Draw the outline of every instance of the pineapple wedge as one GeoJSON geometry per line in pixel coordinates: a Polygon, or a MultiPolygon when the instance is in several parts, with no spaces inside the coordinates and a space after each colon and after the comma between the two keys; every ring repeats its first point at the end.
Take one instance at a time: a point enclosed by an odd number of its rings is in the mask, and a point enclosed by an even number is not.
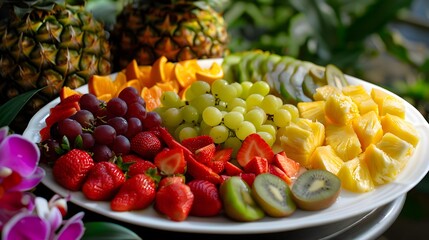
{"type": "Polygon", "coordinates": [[[373,100],[377,103],[379,110],[379,114],[380,116],[384,116],[387,114],[389,114],[397,116],[403,119],[405,118],[405,106],[403,102],[401,100],[394,96],[386,92],[379,89],[373,88],[371,91],[371,96],[373,100]]]}
{"type": "Polygon", "coordinates": [[[306,168],[311,168],[310,156],[317,147],[322,145],[324,141],[325,137],[325,130],[323,124],[306,119],[299,119],[297,122],[285,127],[282,131],[283,136],[280,136],[280,143],[282,148],[287,154],[290,158],[296,161],[306,168]]]}
{"type": "Polygon", "coordinates": [[[299,111],[300,117],[314,121],[317,121],[323,124],[325,124],[325,115],[324,111],[325,107],[325,101],[313,101],[311,102],[299,102],[297,105],[299,111]]]}
{"type": "Polygon", "coordinates": [[[361,144],[361,147],[363,151],[372,143],[377,143],[383,136],[383,131],[382,126],[380,122],[379,117],[375,111],[370,111],[354,119],[352,123],[354,130],[358,137],[361,144]]]}
{"type": "Polygon", "coordinates": [[[358,106],[359,112],[361,115],[371,111],[375,111],[378,116],[378,111],[379,111],[377,103],[372,99],[370,95],[362,85],[348,85],[350,86],[345,86],[342,90],[343,94],[347,96],[351,97],[352,101],[358,106]]]}
{"type": "Polygon", "coordinates": [[[368,167],[371,177],[375,185],[380,185],[388,183],[394,180],[400,171],[401,170],[401,166],[400,162],[392,158],[386,153],[373,144],[371,144],[364,153],[363,158],[368,167]]]}
{"type": "Polygon", "coordinates": [[[418,133],[417,131],[412,124],[403,119],[403,118],[387,113],[386,115],[381,118],[381,123],[383,130],[385,133],[389,132],[406,141],[413,145],[413,147],[416,147],[419,141],[418,133]]]}
{"type": "Polygon", "coordinates": [[[357,157],[353,159],[344,163],[341,167],[337,174],[337,175],[341,180],[343,188],[350,191],[358,193],[362,193],[372,191],[375,187],[371,177],[370,173],[366,164],[362,159],[357,157]]]}
{"type": "Polygon", "coordinates": [[[357,135],[354,131],[352,125],[346,125],[342,126],[334,125],[327,125],[326,128],[326,137],[325,141],[327,145],[329,145],[334,149],[337,154],[343,161],[347,161],[352,159],[358,156],[362,152],[361,145],[359,139],[357,135]]]}
{"type": "Polygon", "coordinates": [[[389,156],[394,159],[398,161],[401,169],[403,168],[408,160],[412,155],[414,151],[414,147],[411,144],[391,133],[386,133],[376,145],[379,149],[383,151],[389,156]]]}
{"type": "Polygon", "coordinates": [[[310,161],[313,169],[323,169],[331,172],[336,175],[343,164],[343,160],[339,157],[338,157],[333,148],[329,145],[325,146],[321,146],[317,147],[310,157],[310,161]]]}
{"type": "Polygon", "coordinates": [[[324,85],[324,86],[317,88],[315,93],[313,95],[313,99],[316,101],[323,101],[325,100],[330,96],[334,94],[341,94],[341,89],[340,91],[337,87],[330,85],[324,85]]]}
{"type": "Polygon", "coordinates": [[[339,94],[333,94],[327,97],[325,105],[325,114],[327,119],[332,123],[338,125],[346,125],[350,124],[353,119],[359,116],[359,111],[357,106],[350,97],[341,93],[339,94]]]}

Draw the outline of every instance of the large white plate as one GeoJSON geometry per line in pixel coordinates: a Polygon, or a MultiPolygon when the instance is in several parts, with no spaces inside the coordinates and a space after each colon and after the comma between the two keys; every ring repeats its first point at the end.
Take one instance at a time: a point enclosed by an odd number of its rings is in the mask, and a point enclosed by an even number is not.
{"type": "MultiPolygon", "coordinates": [[[[275,232],[292,230],[331,223],[353,217],[370,211],[391,202],[406,193],[418,183],[427,173],[429,169],[429,138],[429,125],[420,113],[405,100],[407,120],[414,124],[420,135],[420,141],[413,156],[394,182],[378,187],[373,191],[365,194],[356,194],[343,190],[338,199],[330,208],[321,211],[311,212],[297,210],[292,216],[285,218],[274,218],[266,217],[260,221],[244,223],[230,220],[223,216],[206,218],[190,217],[184,222],[173,222],[160,215],[151,207],[143,211],[117,212],[111,211],[107,202],[88,201],[81,192],[70,192],[61,187],[54,181],[50,170],[46,169],[47,175],[42,181],[48,188],[61,195],[65,196],[70,195],[72,202],[84,208],[117,220],[147,227],[172,231],[202,233],[227,234],[243,234],[275,232]]],[[[58,103],[60,99],[56,99],[45,106],[33,117],[23,135],[34,142],[40,142],[39,130],[45,126],[44,122],[49,113],[49,109],[58,103]]],[[[348,80],[353,84],[362,84],[367,89],[382,88],[347,75],[348,80]]],[[[221,58],[214,60],[203,60],[199,62],[203,67],[207,67],[214,61],[220,62],[221,58]]],[[[83,86],[78,91],[88,92],[87,86],[83,86]]]]}

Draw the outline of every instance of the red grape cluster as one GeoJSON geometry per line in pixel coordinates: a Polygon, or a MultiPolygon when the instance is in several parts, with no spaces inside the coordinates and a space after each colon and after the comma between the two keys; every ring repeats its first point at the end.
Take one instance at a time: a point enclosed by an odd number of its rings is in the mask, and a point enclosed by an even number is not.
{"type": "MultiPolygon", "coordinates": [[[[115,156],[124,155],[130,153],[130,140],[138,133],[161,125],[162,120],[158,113],[147,111],[144,99],[140,96],[135,88],[131,87],[127,87],[121,91],[119,95],[106,102],[99,100],[95,95],[87,93],[82,95],[79,100],[80,110],[70,117],[56,123],[50,128],[51,138],[45,142],[52,151],[60,146],[65,136],[73,148],[79,148],[93,153],[94,162],[107,161],[115,156]]],[[[44,157],[55,158],[58,151],[55,152],[43,151],[44,157]]]]}

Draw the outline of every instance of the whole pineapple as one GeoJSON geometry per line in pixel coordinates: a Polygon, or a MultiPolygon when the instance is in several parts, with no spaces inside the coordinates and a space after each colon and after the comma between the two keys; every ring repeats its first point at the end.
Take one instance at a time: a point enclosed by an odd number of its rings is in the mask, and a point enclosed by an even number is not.
{"type": "Polygon", "coordinates": [[[111,58],[109,41],[103,25],[94,19],[91,13],[85,11],[83,6],[79,5],[73,6],[62,1],[54,0],[13,0],[8,1],[0,0],[0,38],[0,104],[22,93],[35,89],[44,88],[30,100],[10,127],[17,132],[22,132],[27,125],[29,119],[44,105],[59,95],[59,92],[63,86],[68,86],[74,89],[87,83],[88,79],[95,74],[111,74],[111,58]]]}
{"type": "Polygon", "coordinates": [[[167,0],[149,1],[151,0],[137,0],[127,4],[117,18],[116,24],[111,32],[111,40],[114,70],[118,71],[124,68],[132,59],[136,59],[139,65],[150,65],[161,56],[166,56],[169,61],[178,61],[199,58],[197,59],[223,57],[227,49],[227,44],[228,40],[226,24],[221,13],[217,11],[211,6],[218,1],[167,0]]]}

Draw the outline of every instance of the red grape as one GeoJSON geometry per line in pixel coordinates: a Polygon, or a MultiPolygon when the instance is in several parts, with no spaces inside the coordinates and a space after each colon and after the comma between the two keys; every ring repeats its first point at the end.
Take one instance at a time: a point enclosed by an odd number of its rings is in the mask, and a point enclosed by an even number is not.
{"type": "Polygon", "coordinates": [[[140,98],[138,91],[133,87],[127,87],[122,90],[121,91],[118,96],[120,98],[123,100],[129,105],[133,103],[137,103],[139,100],[139,96],[140,98]]]}
{"type": "Polygon", "coordinates": [[[113,117],[107,121],[107,124],[111,126],[116,130],[116,134],[119,135],[123,135],[127,132],[128,128],[128,123],[125,118],[121,117],[113,117]]]}
{"type": "Polygon", "coordinates": [[[120,136],[117,136],[112,146],[112,150],[116,156],[128,154],[130,150],[130,142],[128,138],[122,135],[118,135],[120,136]]]}
{"type": "Polygon", "coordinates": [[[128,110],[126,114],[126,116],[127,118],[134,117],[138,118],[143,122],[146,117],[147,112],[144,106],[136,102],[128,105],[128,110]]]}
{"type": "Polygon", "coordinates": [[[100,100],[94,95],[89,93],[85,93],[87,94],[84,94],[80,97],[79,102],[80,108],[83,109],[87,110],[93,113],[94,115],[99,110],[100,106],[100,100]]]}
{"type": "Polygon", "coordinates": [[[125,135],[126,137],[130,139],[138,133],[142,131],[143,127],[142,128],[142,123],[140,120],[140,119],[133,117],[127,119],[128,125],[128,129],[126,134],[125,135]]]}
{"type": "Polygon", "coordinates": [[[103,124],[98,126],[94,129],[93,136],[97,144],[109,145],[113,144],[114,141],[116,137],[116,131],[112,126],[105,124],[103,124]]]}
{"type": "Polygon", "coordinates": [[[76,120],[82,127],[83,128],[90,128],[93,126],[94,122],[95,121],[94,116],[90,111],[85,109],[82,109],[78,111],[73,115],[69,118],[76,120]]]}
{"type": "Polygon", "coordinates": [[[95,140],[92,134],[90,133],[83,133],[81,134],[82,140],[82,148],[83,150],[87,150],[91,149],[94,145],[95,144],[95,140]]]}
{"type": "Polygon", "coordinates": [[[151,129],[151,128],[160,126],[162,123],[162,119],[158,113],[153,111],[151,112],[147,112],[146,117],[143,121],[143,128],[146,129],[151,129]]]}
{"type": "Polygon", "coordinates": [[[82,133],[82,128],[80,124],[75,120],[68,118],[66,118],[58,123],[58,131],[61,137],[64,136],[66,136],[71,143],[73,143],[74,139],[79,135],[82,133]]]}
{"type": "Polygon", "coordinates": [[[106,107],[108,112],[114,116],[120,116],[118,117],[124,116],[127,112],[128,107],[126,102],[120,98],[116,97],[117,98],[113,98],[109,101],[107,103],[106,107]]]}
{"type": "Polygon", "coordinates": [[[114,156],[112,151],[107,145],[97,144],[93,147],[92,152],[93,150],[93,159],[95,162],[108,161],[114,156]]]}

